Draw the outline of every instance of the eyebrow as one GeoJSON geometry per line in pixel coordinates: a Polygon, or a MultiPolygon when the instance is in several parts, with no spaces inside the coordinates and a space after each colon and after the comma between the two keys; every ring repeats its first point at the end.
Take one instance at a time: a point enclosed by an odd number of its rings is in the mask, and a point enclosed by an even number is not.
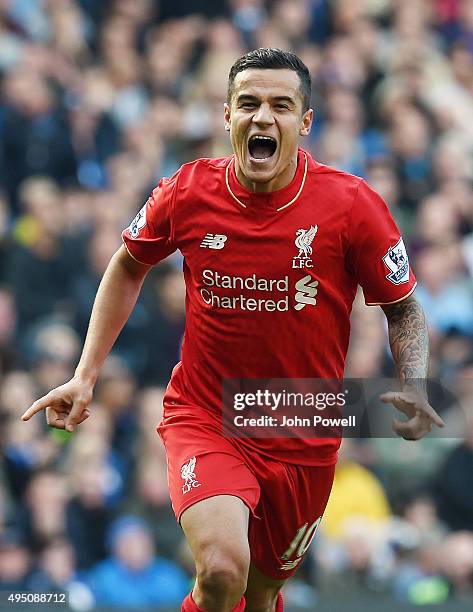
{"type": "MultiPolygon", "coordinates": [[[[280,102],[286,102],[295,105],[295,100],[289,96],[275,96],[269,98],[273,101],[280,102]]],[[[237,102],[239,102],[243,100],[246,100],[259,101],[259,97],[251,94],[240,94],[237,98],[237,102]]]]}

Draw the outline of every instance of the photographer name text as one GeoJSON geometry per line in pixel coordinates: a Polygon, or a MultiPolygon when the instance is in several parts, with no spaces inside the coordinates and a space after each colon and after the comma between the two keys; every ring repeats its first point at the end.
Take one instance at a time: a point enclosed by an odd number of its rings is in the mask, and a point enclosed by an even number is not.
{"type": "Polygon", "coordinates": [[[342,427],[356,427],[356,420],[354,415],[342,418],[329,418],[318,415],[313,415],[312,418],[295,416],[291,417],[285,415],[281,418],[265,415],[258,417],[245,417],[241,414],[234,417],[233,422],[236,427],[308,427],[312,428],[318,426],[335,428],[342,427]]]}

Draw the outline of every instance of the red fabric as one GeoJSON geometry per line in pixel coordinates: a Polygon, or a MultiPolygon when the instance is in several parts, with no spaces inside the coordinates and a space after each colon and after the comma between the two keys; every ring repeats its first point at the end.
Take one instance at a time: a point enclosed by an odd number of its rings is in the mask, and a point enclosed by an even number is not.
{"type": "Polygon", "coordinates": [[[451,21],[458,18],[459,14],[460,5],[459,0],[436,0],[434,4],[435,5],[435,9],[439,17],[442,22],[446,22],[451,21]]]}
{"type": "Polygon", "coordinates": [[[381,303],[388,303],[396,301],[408,294],[416,285],[415,279],[406,261],[407,273],[398,279],[392,278],[391,271],[386,262],[390,246],[397,251],[400,237],[399,231],[389,213],[388,207],[381,198],[362,180],[358,185],[355,200],[350,218],[350,226],[348,231],[349,245],[347,256],[347,266],[362,287],[366,303],[370,305],[381,303]]]}
{"type": "MultiPolygon", "coordinates": [[[[166,405],[181,404],[204,408],[219,422],[222,405],[222,381],[227,378],[237,379],[312,378],[337,379],[342,378],[350,331],[350,314],[358,283],[362,285],[367,303],[388,303],[402,299],[413,290],[416,281],[412,272],[396,277],[400,235],[385,203],[362,179],[318,163],[300,149],[296,174],[289,186],[272,193],[251,193],[239,184],[235,174],[233,157],[221,159],[202,159],[185,165],[170,179],[161,181],[140,213],[122,235],[128,251],[140,262],[155,264],[178,248],[183,253],[186,288],[186,329],[182,350],[182,361],[174,371],[166,396],[166,405]],[[295,242],[311,230],[315,234],[304,252],[295,242]]],[[[273,458],[294,464],[321,465],[336,461],[340,439],[287,438],[279,440],[248,439],[247,444],[273,458]]]]}
{"type": "MultiPolygon", "coordinates": [[[[181,612],[206,612],[202,608],[198,607],[193,600],[192,593],[190,593],[185,599],[182,603],[181,612]]],[[[244,612],[245,608],[245,599],[243,596],[242,598],[235,608],[231,612],[244,612]]]]}
{"type": "Polygon", "coordinates": [[[242,597],[240,601],[235,608],[234,608],[232,612],[244,612],[246,603],[245,597],[242,597]]]}
{"type": "Polygon", "coordinates": [[[189,593],[182,603],[181,608],[181,612],[204,612],[201,608],[196,605],[193,599],[192,594],[193,593],[189,593]]]}
{"type": "Polygon", "coordinates": [[[168,477],[172,506],[178,520],[186,509],[200,501],[216,495],[232,495],[241,498],[251,511],[248,533],[252,562],[264,575],[277,580],[286,579],[296,572],[313,538],[328,501],[334,475],[335,466],[300,466],[273,460],[222,436],[218,426],[212,426],[201,419],[202,409],[184,410],[180,405],[170,410],[158,429],[166,448],[168,477]]]}
{"type": "Polygon", "coordinates": [[[283,612],[284,610],[283,600],[283,596],[281,592],[279,592],[276,604],[275,612],[283,612]]]}

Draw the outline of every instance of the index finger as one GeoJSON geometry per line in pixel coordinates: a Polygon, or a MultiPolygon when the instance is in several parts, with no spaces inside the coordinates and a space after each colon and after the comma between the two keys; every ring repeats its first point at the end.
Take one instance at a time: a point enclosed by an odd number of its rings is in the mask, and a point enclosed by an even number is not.
{"type": "Polygon", "coordinates": [[[419,410],[428,416],[437,426],[441,428],[445,427],[445,423],[443,420],[433,408],[427,403],[426,403],[422,405],[422,406],[419,410]]]}
{"type": "MultiPolygon", "coordinates": [[[[417,401],[411,405],[417,410],[428,416],[437,426],[441,428],[445,427],[445,423],[443,420],[427,401],[423,402],[420,405],[417,401]]],[[[393,391],[389,391],[391,392],[386,392],[380,395],[380,400],[385,403],[391,403],[394,405],[398,402],[406,401],[403,396],[403,392],[393,391]]]]}
{"type": "Polygon", "coordinates": [[[48,407],[51,403],[52,398],[50,392],[48,394],[37,400],[27,409],[21,417],[22,421],[27,421],[35,414],[48,407]]]}

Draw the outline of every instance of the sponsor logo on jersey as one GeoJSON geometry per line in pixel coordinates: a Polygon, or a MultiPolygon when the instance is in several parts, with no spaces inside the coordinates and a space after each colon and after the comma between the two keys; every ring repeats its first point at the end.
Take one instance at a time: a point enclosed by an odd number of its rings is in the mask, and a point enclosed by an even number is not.
{"type": "Polygon", "coordinates": [[[307,275],[296,282],[291,291],[291,284],[287,275],[279,278],[268,278],[260,277],[255,274],[247,276],[238,276],[222,274],[214,270],[204,269],[202,275],[203,285],[200,290],[200,294],[205,304],[214,308],[230,309],[234,310],[266,312],[288,312],[290,308],[290,295],[294,290],[295,309],[299,311],[307,305],[315,306],[318,281],[307,275]]]}
{"type": "Polygon", "coordinates": [[[289,310],[289,280],[287,276],[279,278],[269,278],[259,277],[255,274],[248,276],[240,276],[226,275],[210,269],[204,269],[202,277],[204,286],[200,289],[201,297],[206,304],[215,308],[249,311],[284,312],[289,310]],[[242,290],[249,292],[257,292],[256,297],[243,295],[242,290]],[[227,290],[240,290],[240,294],[232,291],[227,290]]]}
{"type": "Polygon", "coordinates": [[[384,263],[391,272],[386,277],[389,281],[396,285],[397,285],[409,282],[409,265],[407,253],[402,238],[400,238],[396,245],[388,249],[388,251],[383,258],[384,263]]]}
{"type": "Polygon", "coordinates": [[[185,482],[182,487],[183,494],[186,494],[194,488],[201,486],[201,483],[198,482],[195,472],[196,462],[196,457],[194,456],[185,464],[181,468],[181,477],[185,482]]]}
{"type": "Polygon", "coordinates": [[[227,236],[222,234],[217,234],[207,233],[200,245],[201,248],[206,248],[218,250],[223,249],[227,240],[227,236]]]}
{"type": "Polygon", "coordinates": [[[295,246],[299,250],[298,255],[293,258],[292,264],[292,268],[309,268],[313,267],[313,263],[311,257],[313,250],[311,246],[313,240],[318,230],[318,226],[311,226],[308,230],[303,229],[299,229],[296,231],[295,246]]]}
{"type": "Polygon", "coordinates": [[[295,299],[297,303],[295,306],[295,310],[301,310],[307,305],[316,305],[316,298],[318,282],[317,280],[312,280],[312,277],[310,275],[306,275],[306,276],[297,281],[295,285],[296,291],[295,299]]]}
{"type": "Polygon", "coordinates": [[[146,203],[140,210],[135,217],[129,227],[130,234],[133,239],[137,238],[139,234],[141,229],[146,225],[146,203]]]}

